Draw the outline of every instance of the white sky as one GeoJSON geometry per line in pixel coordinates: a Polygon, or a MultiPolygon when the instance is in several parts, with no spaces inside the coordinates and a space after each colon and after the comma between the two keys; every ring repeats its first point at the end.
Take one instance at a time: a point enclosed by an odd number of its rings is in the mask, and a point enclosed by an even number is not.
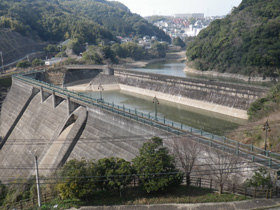
{"type": "Polygon", "coordinates": [[[231,11],[232,7],[237,6],[241,3],[242,0],[116,0],[124,4],[134,13],[140,14],[141,16],[160,15],[170,15],[185,13],[203,13],[207,16],[223,15],[227,15],[231,11]]]}

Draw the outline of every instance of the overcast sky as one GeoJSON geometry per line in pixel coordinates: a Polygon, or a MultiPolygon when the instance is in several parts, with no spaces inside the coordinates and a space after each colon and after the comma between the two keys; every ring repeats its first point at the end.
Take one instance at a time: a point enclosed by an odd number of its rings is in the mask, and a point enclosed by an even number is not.
{"type": "Polygon", "coordinates": [[[222,15],[226,15],[230,12],[232,7],[237,6],[241,3],[242,0],[117,0],[124,4],[134,13],[140,14],[141,16],[160,15],[171,15],[185,13],[203,13],[207,16],[222,15]]]}

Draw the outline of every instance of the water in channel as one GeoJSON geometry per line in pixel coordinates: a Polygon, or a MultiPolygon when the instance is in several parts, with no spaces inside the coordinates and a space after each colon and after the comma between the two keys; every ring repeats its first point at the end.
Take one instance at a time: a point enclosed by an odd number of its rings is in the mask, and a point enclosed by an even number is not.
{"type": "MultiPolygon", "coordinates": [[[[160,105],[157,105],[157,115],[162,118],[164,117],[175,122],[182,123],[186,125],[194,128],[201,129],[208,132],[219,135],[224,135],[228,132],[236,128],[240,125],[245,123],[247,121],[236,118],[229,117],[211,112],[182,105],[177,104],[162,100],[159,100],[160,105]]],[[[155,116],[155,105],[153,102],[152,104],[153,98],[124,91],[106,91],[102,92],[102,96],[106,102],[114,103],[116,105],[124,106],[132,110],[137,110],[137,112],[141,112],[148,113],[150,112],[151,116],[155,116]]],[[[100,92],[85,92],[85,94],[89,95],[94,98],[100,98],[100,92]]]]}

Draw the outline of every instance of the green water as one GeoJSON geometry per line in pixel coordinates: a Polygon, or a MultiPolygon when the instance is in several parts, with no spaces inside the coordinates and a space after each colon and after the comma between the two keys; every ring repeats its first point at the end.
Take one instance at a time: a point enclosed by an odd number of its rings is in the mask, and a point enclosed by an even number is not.
{"type": "MultiPolygon", "coordinates": [[[[232,130],[236,128],[240,125],[246,123],[246,120],[242,120],[237,118],[227,116],[199,109],[162,100],[159,100],[160,103],[157,107],[158,117],[164,118],[189,126],[219,135],[223,135],[232,130]]],[[[133,110],[137,110],[139,112],[149,113],[154,116],[155,114],[155,104],[152,103],[153,99],[152,97],[149,97],[130,93],[125,91],[103,91],[102,96],[106,102],[114,103],[114,104],[124,106],[133,110]]],[[[89,95],[95,98],[100,98],[100,92],[86,92],[85,94],[89,95]]]]}

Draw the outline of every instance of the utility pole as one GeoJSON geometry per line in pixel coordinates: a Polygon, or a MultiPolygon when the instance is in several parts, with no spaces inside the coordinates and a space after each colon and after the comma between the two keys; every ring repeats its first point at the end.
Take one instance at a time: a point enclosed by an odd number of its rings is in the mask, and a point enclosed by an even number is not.
{"type": "Polygon", "coordinates": [[[104,91],[104,89],[101,84],[99,84],[98,89],[99,91],[100,89],[100,101],[102,102],[103,101],[102,96],[102,91],[104,91]]]}
{"type": "Polygon", "coordinates": [[[37,188],[38,202],[38,206],[41,207],[41,198],[40,187],[39,172],[38,167],[37,156],[33,156],[35,157],[35,165],[36,179],[37,188]]]}
{"type": "Polygon", "coordinates": [[[156,95],[153,99],[153,103],[155,104],[155,119],[157,122],[157,105],[159,105],[159,102],[157,98],[156,99],[156,95]]]}
{"type": "Polygon", "coordinates": [[[2,51],[0,52],[2,64],[2,69],[3,73],[5,73],[3,61],[3,55],[2,51]]]}
{"type": "Polygon", "coordinates": [[[267,151],[267,134],[269,133],[266,133],[271,131],[270,127],[268,123],[268,120],[267,120],[263,127],[263,129],[265,132],[265,142],[264,149],[266,153],[267,151]]]}

